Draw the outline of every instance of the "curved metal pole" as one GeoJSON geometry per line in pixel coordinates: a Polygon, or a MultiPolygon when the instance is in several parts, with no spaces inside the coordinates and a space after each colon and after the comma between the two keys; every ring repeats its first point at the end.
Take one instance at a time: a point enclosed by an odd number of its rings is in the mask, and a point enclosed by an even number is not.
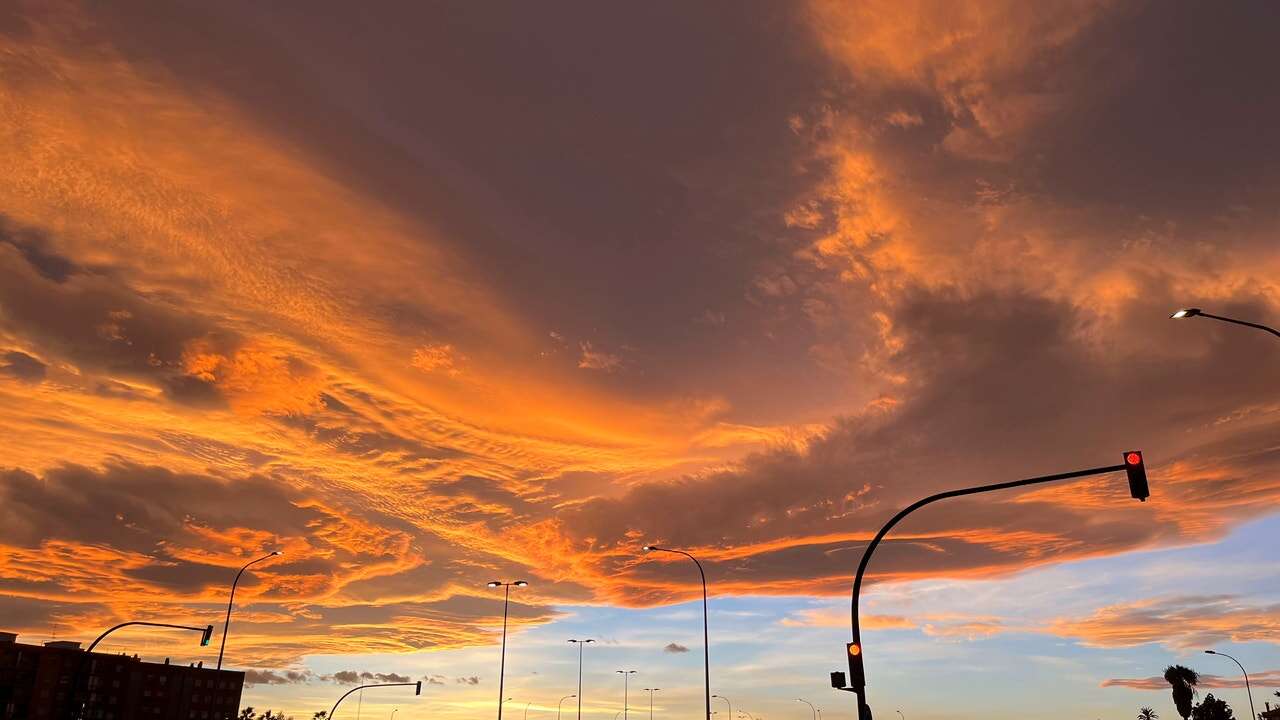
{"type": "Polygon", "coordinates": [[[353,688],[342,695],[335,703],[328,716],[331,720],[334,718],[337,708],[346,697],[355,692],[365,689],[379,687],[414,686],[418,688],[420,694],[421,682],[413,683],[387,683],[363,685],[353,688]]]}
{"type": "Polygon", "coordinates": [[[723,700],[726,702],[728,709],[728,713],[730,720],[732,720],[734,716],[733,715],[732,707],[731,703],[729,699],[723,696],[717,695],[711,696],[723,700]]]}
{"type": "Polygon", "coordinates": [[[647,545],[645,549],[682,555],[692,560],[698,568],[702,582],[704,613],[704,664],[705,704],[706,720],[711,720],[711,716],[709,664],[708,593],[705,572],[698,559],[686,551],[647,545]]]}
{"type": "Polygon", "coordinates": [[[561,716],[561,711],[564,700],[575,697],[577,696],[573,695],[569,695],[561,698],[558,703],[557,712],[557,720],[560,720],[561,716]]]}
{"type": "Polygon", "coordinates": [[[243,566],[236,575],[232,585],[229,599],[227,609],[216,668],[220,671],[222,664],[225,647],[236,589],[239,581],[244,572],[251,566],[281,554],[279,551],[274,551],[266,555],[250,562],[243,566]]]}
{"type": "Polygon", "coordinates": [[[207,645],[213,630],[213,626],[198,627],[143,621],[129,621],[112,627],[101,634],[89,645],[73,673],[71,686],[72,700],[69,704],[70,717],[75,718],[81,717],[87,706],[87,701],[75,702],[75,696],[79,691],[79,680],[85,666],[90,660],[89,656],[100,642],[113,632],[124,627],[135,626],[143,626],[197,631],[202,633],[202,646],[207,645]]]}
{"type": "Polygon", "coordinates": [[[585,644],[593,643],[594,639],[587,638],[582,640],[574,639],[569,639],[568,642],[576,644],[579,648],[578,684],[577,703],[577,719],[581,720],[582,704],[582,685],[583,663],[583,648],[585,644]]]}
{"type": "Polygon", "coordinates": [[[801,698],[797,698],[797,700],[806,704],[810,706],[813,720],[817,720],[817,714],[816,707],[810,702],[806,700],[801,698]]]}
{"type": "MultiPolygon", "coordinates": [[[[854,580],[851,596],[851,620],[852,642],[856,644],[865,659],[865,650],[860,639],[859,601],[864,575],[872,555],[888,532],[909,514],[929,504],[945,499],[1081,477],[1125,470],[1126,466],[1121,464],[1000,483],[960,489],[935,494],[917,501],[894,515],[880,530],[868,545],[861,559],[854,580]]],[[[863,709],[866,705],[865,694],[865,677],[862,685],[851,688],[858,694],[859,718],[869,717],[869,710],[864,714],[863,709]]],[[[851,684],[859,682],[859,678],[850,678],[851,684]]]]}
{"type": "Polygon", "coordinates": [[[1251,693],[1251,689],[1247,672],[1241,663],[1234,657],[1218,651],[1209,650],[1205,653],[1210,654],[1219,655],[1231,659],[1240,669],[1244,677],[1250,704],[1251,712],[1251,717],[1256,719],[1258,717],[1254,709],[1253,699],[1251,693]]]}
{"type": "Polygon", "coordinates": [[[745,715],[752,720],[756,720],[754,718],[748,711],[743,710],[739,712],[745,715]]]}
{"type": "Polygon", "coordinates": [[[1240,320],[1212,314],[1201,311],[1197,315],[1225,322],[1249,327],[1261,330],[1280,337],[1280,330],[1275,329],[1261,324],[1240,320]]]}

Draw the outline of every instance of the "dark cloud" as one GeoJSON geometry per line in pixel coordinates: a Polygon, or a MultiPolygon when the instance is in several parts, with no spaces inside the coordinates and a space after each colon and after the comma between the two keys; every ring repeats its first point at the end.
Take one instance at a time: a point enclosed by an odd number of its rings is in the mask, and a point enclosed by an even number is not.
{"type": "Polygon", "coordinates": [[[0,213],[0,243],[9,244],[18,250],[29,265],[44,278],[56,283],[64,283],[71,275],[81,272],[80,268],[68,258],[58,254],[49,249],[49,240],[45,235],[33,229],[18,227],[0,213]]]}
{"type": "MultiPolygon", "coordinates": [[[[1101,687],[1122,687],[1142,690],[1165,691],[1170,690],[1170,683],[1161,676],[1154,676],[1145,678],[1113,678],[1102,681],[1101,687]]],[[[1226,677],[1210,674],[1200,673],[1197,687],[1212,689],[1221,688],[1228,689],[1244,689],[1246,684],[1243,678],[1235,676],[1226,677]]],[[[1264,685],[1266,684],[1280,685],[1280,670],[1266,670],[1249,674],[1253,684],[1264,685]]]]}
{"type": "Polygon", "coordinates": [[[245,686],[262,685],[283,685],[309,682],[315,676],[309,671],[280,671],[249,669],[245,671],[245,686]]]}
{"type": "Polygon", "coordinates": [[[46,377],[47,366],[35,358],[19,351],[8,351],[0,355],[0,374],[5,374],[27,383],[38,383],[46,377]]]}
{"type": "Polygon", "coordinates": [[[689,652],[689,647],[673,642],[664,646],[663,651],[666,653],[676,653],[676,654],[689,652]]]}
{"type": "Polygon", "coordinates": [[[456,684],[474,685],[478,685],[480,682],[480,678],[477,676],[470,676],[466,677],[460,677],[455,679],[456,684]]]}

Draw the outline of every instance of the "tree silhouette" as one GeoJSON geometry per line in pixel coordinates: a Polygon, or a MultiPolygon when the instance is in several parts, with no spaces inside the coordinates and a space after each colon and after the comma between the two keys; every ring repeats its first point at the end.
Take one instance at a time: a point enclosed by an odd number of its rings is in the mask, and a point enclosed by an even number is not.
{"type": "Polygon", "coordinates": [[[1179,665],[1171,665],[1164,671],[1164,678],[1171,686],[1173,699],[1178,713],[1185,720],[1189,719],[1193,710],[1193,702],[1196,692],[1195,688],[1199,679],[1198,673],[1192,669],[1179,665]]]}
{"type": "Polygon", "coordinates": [[[327,711],[319,711],[313,714],[313,720],[324,720],[329,717],[327,711]]]}
{"type": "Polygon", "coordinates": [[[247,706],[242,709],[238,717],[238,720],[255,720],[256,717],[255,712],[255,708],[251,706],[247,706]]]}
{"type": "Polygon", "coordinates": [[[1158,715],[1151,707],[1142,707],[1137,716],[1137,720],[1160,720],[1158,715]]]}
{"type": "Polygon", "coordinates": [[[1234,720],[1233,712],[1226,702],[1209,693],[1205,697],[1203,701],[1195,707],[1192,713],[1193,720],[1234,720]]]}

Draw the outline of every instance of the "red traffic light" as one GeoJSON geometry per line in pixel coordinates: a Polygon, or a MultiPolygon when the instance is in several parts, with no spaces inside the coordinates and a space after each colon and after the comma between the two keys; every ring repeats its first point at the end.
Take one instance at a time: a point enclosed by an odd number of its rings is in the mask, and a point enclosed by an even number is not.
{"type": "Polygon", "coordinates": [[[1150,495],[1143,457],[1141,451],[1129,451],[1124,454],[1125,466],[1132,497],[1144,502],[1150,495]]]}

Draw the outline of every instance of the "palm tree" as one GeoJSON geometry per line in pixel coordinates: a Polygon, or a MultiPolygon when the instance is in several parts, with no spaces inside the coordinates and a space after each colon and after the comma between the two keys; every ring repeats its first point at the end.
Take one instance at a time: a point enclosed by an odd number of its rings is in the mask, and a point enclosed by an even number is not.
{"type": "Polygon", "coordinates": [[[328,716],[328,711],[319,711],[313,714],[313,720],[325,720],[328,716]]]}
{"type": "Polygon", "coordinates": [[[1160,720],[1158,715],[1151,707],[1142,707],[1137,716],[1137,720],[1160,720]]]}
{"type": "Polygon", "coordinates": [[[238,717],[238,720],[255,720],[255,710],[252,706],[248,706],[242,709],[238,717]]]}
{"type": "Polygon", "coordinates": [[[1195,688],[1199,679],[1198,673],[1192,669],[1179,665],[1171,665],[1164,671],[1164,679],[1171,684],[1173,699],[1179,715],[1185,720],[1190,717],[1193,707],[1193,700],[1196,694],[1195,688]]]}

